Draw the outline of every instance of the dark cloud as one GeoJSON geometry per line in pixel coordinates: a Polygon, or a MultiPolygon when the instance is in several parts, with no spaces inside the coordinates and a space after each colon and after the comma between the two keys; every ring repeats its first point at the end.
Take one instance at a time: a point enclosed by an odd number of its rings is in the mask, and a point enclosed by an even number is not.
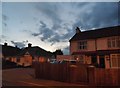
{"type": "Polygon", "coordinates": [[[40,24],[42,28],[46,28],[46,24],[42,21],[40,21],[40,24]]]}
{"type": "Polygon", "coordinates": [[[38,33],[32,33],[32,35],[36,37],[37,36],[42,35],[44,36],[40,38],[43,38],[43,40],[48,39],[51,35],[52,34],[54,33],[50,30],[52,29],[47,28],[46,24],[42,21],[40,21],[40,22],[39,26],[40,24],[39,31],[38,33]]]}
{"type": "MultiPolygon", "coordinates": [[[[31,33],[32,36],[37,37],[40,36],[40,38],[42,41],[47,41],[51,43],[51,45],[55,44],[56,42],[60,42],[63,41],[69,37],[70,37],[70,34],[72,34],[71,31],[64,35],[60,35],[59,33],[56,33],[56,31],[55,30],[53,30],[53,27],[51,29],[47,27],[47,25],[43,21],[40,21],[40,27],[39,27],[39,32],[38,33],[31,33]],[[40,35],[41,35],[41,36],[40,35]],[[63,40],[64,39],[64,40],[63,40]]],[[[59,27],[56,27],[57,30],[59,27]]]]}
{"type": "MultiPolygon", "coordinates": [[[[40,4],[36,6],[37,10],[41,13],[46,17],[51,20],[52,20],[53,24],[51,28],[49,27],[48,26],[44,21],[40,21],[39,24],[39,32],[37,33],[32,33],[31,32],[32,36],[36,37],[40,36],[38,37],[43,41],[47,41],[51,43],[51,45],[53,45],[58,42],[68,42],[70,38],[74,35],[76,26],[77,27],[79,27],[83,30],[91,30],[93,28],[99,28],[111,26],[118,25],[118,3],[116,2],[89,2],[91,3],[84,2],[86,3],[81,2],[79,3],[38,3],[40,4]],[[68,16],[73,15],[73,18],[67,17],[70,19],[76,20],[72,23],[71,22],[65,23],[63,18],[62,20],[61,14],[63,17],[64,16],[66,16],[66,11],[68,15],[68,16]],[[69,27],[71,24],[71,28],[69,27]],[[64,33],[62,32],[67,31],[64,33]],[[62,15],[63,13],[64,15],[62,15]]],[[[65,20],[69,20],[67,19],[65,18],[65,20]]]]}
{"type": "MultiPolygon", "coordinates": [[[[56,2],[52,3],[38,3],[40,4],[35,7],[39,10],[37,11],[39,11],[45,16],[52,21],[53,25],[52,30],[58,30],[56,29],[62,27],[60,25],[62,21],[59,14],[60,13],[62,12],[59,12],[60,7],[61,7],[59,3],[54,3],[56,2]]],[[[45,26],[47,25],[41,24],[45,26]]],[[[41,23],[42,23],[42,22],[41,21],[41,23]]]]}
{"type": "Polygon", "coordinates": [[[48,28],[44,22],[42,21],[40,21],[40,24],[39,33],[37,34],[42,35],[41,40],[43,40],[44,41],[49,39],[49,37],[50,39],[53,34],[54,36],[54,31],[48,28]]]}
{"type": "MultiPolygon", "coordinates": [[[[42,39],[44,40],[48,40],[47,41],[52,43],[52,45],[58,42],[61,42],[66,40],[67,38],[67,41],[69,37],[70,38],[72,33],[74,32],[70,31],[66,31],[68,32],[65,34],[60,34],[55,32],[54,30],[46,28],[41,28],[44,30],[40,30],[41,32],[40,31],[41,35],[43,35],[42,39]]],[[[58,31],[61,32],[61,31],[62,30],[58,31]]],[[[56,29],[58,29],[57,27],[56,29]]],[[[66,30],[67,30],[67,29],[66,28],[66,30]]]]}
{"type": "Polygon", "coordinates": [[[36,37],[40,36],[39,37],[42,41],[46,41],[51,42],[51,46],[52,45],[56,42],[59,42],[59,38],[58,37],[60,36],[57,36],[58,34],[54,32],[55,31],[47,27],[47,25],[42,21],[40,21],[40,22],[39,26],[40,24],[39,31],[38,33],[31,33],[32,36],[36,37]]]}
{"type": "Polygon", "coordinates": [[[36,6],[37,9],[41,12],[43,12],[41,13],[50,19],[54,22],[57,23],[61,22],[61,20],[59,16],[59,12],[58,12],[60,8],[59,6],[61,5],[58,6],[59,3],[46,3],[42,2],[44,3],[38,3],[40,4],[36,6]]]}
{"type": "MultiPolygon", "coordinates": [[[[90,3],[87,5],[86,6],[87,10],[82,13],[79,14],[78,19],[77,18],[75,25],[74,23],[74,27],[77,26],[82,27],[86,30],[92,29],[93,28],[106,27],[111,26],[118,25],[118,19],[119,21],[118,16],[118,3],[116,2],[105,2],[93,3],[94,2],[90,3]],[[93,8],[89,8],[90,4],[95,4],[91,7],[93,8]]],[[[79,8],[82,6],[77,7],[79,8]]]]}
{"type": "Polygon", "coordinates": [[[11,40],[12,45],[13,43],[15,47],[16,46],[20,48],[22,48],[26,46],[26,43],[28,43],[28,40],[20,42],[12,41],[11,40]]]}
{"type": "Polygon", "coordinates": [[[35,37],[41,35],[38,33],[32,33],[33,37],[34,35],[35,37]]]}
{"type": "Polygon", "coordinates": [[[53,44],[57,42],[60,42],[60,36],[58,34],[54,34],[56,35],[52,35],[54,36],[52,37],[47,41],[54,43],[53,44]]]}

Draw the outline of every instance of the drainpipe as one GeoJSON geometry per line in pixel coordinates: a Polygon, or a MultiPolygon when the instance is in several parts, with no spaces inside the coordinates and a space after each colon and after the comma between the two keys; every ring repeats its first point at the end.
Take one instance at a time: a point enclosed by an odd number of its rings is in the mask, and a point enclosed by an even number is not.
{"type": "Polygon", "coordinates": [[[97,43],[95,38],[95,49],[97,52],[97,43]]]}
{"type": "MultiPolygon", "coordinates": [[[[95,38],[95,51],[97,51],[97,42],[95,38]]],[[[98,58],[96,54],[97,63],[99,63],[98,60],[98,58]]]]}

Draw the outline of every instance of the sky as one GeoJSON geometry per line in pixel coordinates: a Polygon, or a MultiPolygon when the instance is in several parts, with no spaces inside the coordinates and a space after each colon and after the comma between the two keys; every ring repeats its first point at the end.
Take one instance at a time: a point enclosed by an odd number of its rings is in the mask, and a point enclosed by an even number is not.
{"type": "Polygon", "coordinates": [[[28,43],[32,43],[32,46],[38,46],[48,51],[54,52],[57,49],[62,49],[64,53],[65,54],[69,54],[69,41],[71,37],[75,34],[75,28],[78,27],[83,31],[90,30],[94,30],[100,28],[108,27],[112,26],[116,26],[120,24],[118,21],[119,21],[118,12],[118,3],[116,2],[2,2],[2,4],[0,4],[0,7],[2,7],[2,18],[1,17],[0,20],[2,19],[2,31],[0,33],[0,43],[2,44],[5,42],[12,46],[16,46],[16,45],[21,48],[26,47],[28,43]]]}

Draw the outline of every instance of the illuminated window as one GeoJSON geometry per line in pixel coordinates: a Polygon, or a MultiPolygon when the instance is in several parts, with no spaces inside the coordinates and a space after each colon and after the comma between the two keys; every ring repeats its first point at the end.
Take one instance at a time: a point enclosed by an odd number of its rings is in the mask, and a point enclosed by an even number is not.
{"type": "Polygon", "coordinates": [[[78,42],[78,49],[82,50],[87,49],[87,41],[82,41],[78,42]]]}

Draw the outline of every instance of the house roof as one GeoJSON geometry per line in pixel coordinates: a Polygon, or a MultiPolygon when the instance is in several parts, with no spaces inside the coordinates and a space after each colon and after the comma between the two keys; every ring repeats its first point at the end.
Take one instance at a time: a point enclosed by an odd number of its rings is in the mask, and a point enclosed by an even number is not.
{"type": "Polygon", "coordinates": [[[25,55],[26,51],[27,52],[32,56],[36,56],[41,57],[39,56],[47,57],[51,57],[53,54],[52,53],[41,48],[37,46],[33,47],[27,47],[21,50],[20,54],[17,56],[21,56],[25,55]]]}
{"type": "Polygon", "coordinates": [[[52,53],[41,48],[37,46],[33,47],[27,47],[22,49],[18,49],[20,48],[10,46],[0,45],[0,48],[2,48],[2,52],[0,53],[4,54],[2,55],[6,57],[13,56],[24,56],[26,53],[27,52],[32,56],[36,56],[41,57],[39,56],[47,57],[51,57],[54,55],[52,53]]]}
{"type": "Polygon", "coordinates": [[[100,38],[114,36],[120,36],[120,26],[113,26],[115,27],[110,27],[97,29],[93,30],[86,31],[77,33],[69,40],[70,42],[73,41],[81,40],[92,39],[100,38]]]}
{"type": "Polygon", "coordinates": [[[19,48],[10,46],[0,45],[1,49],[2,47],[2,52],[3,56],[15,56],[20,53],[20,49],[19,48]]]}

